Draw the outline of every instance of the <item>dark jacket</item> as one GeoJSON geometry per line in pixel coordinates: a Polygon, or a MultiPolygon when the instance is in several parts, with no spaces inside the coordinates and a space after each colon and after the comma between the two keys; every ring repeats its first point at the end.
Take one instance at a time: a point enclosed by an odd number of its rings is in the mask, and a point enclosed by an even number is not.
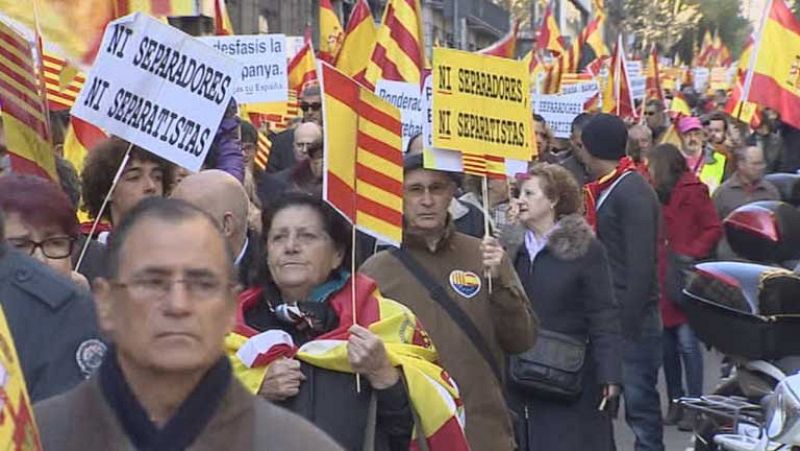
{"type": "MultiPolygon", "coordinates": [[[[383,294],[411,308],[425,327],[438,350],[442,365],[457,383],[464,403],[466,420],[465,430],[471,449],[475,451],[509,451],[515,448],[511,417],[504,399],[502,382],[498,382],[490,366],[461,327],[438,302],[432,299],[428,290],[389,251],[381,251],[361,265],[361,272],[376,281],[383,294]]],[[[494,364],[504,372],[506,355],[524,351],[533,345],[536,333],[536,321],[529,308],[529,302],[509,259],[503,259],[499,277],[493,280],[493,292],[489,292],[483,269],[479,239],[457,232],[451,221],[445,234],[433,250],[429,248],[421,235],[404,234],[403,248],[445,289],[448,295],[475,325],[494,358],[494,364]]]]}
{"type": "Polygon", "coordinates": [[[250,288],[260,286],[266,279],[266,256],[263,243],[262,238],[259,234],[252,230],[248,230],[247,235],[248,240],[244,255],[238,265],[238,276],[240,285],[245,288],[250,288]]]}
{"type": "Polygon", "coordinates": [[[238,109],[236,101],[231,99],[222,119],[213,141],[209,152],[203,167],[218,169],[230,174],[242,183],[244,180],[244,156],[242,150],[241,142],[239,138],[239,126],[240,120],[238,116],[238,109]]]}
{"type": "Polygon", "coordinates": [[[72,388],[88,377],[99,367],[106,349],[97,330],[94,306],[90,294],[44,265],[27,256],[0,244],[0,301],[16,347],[30,398],[34,402],[62,393],[72,388]]]}
{"type": "Polygon", "coordinates": [[[291,167],[276,173],[266,173],[262,174],[258,182],[257,193],[264,209],[265,210],[269,209],[270,205],[280,198],[284,194],[288,192],[304,192],[315,197],[322,197],[322,186],[321,181],[315,179],[311,171],[310,162],[306,160],[295,164],[291,167]]]}
{"type": "MultiPolygon", "coordinates": [[[[188,451],[221,450],[241,451],[280,450],[290,451],[321,450],[332,451],[341,449],[331,439],[305,420],[250,394],[234,378],[214,415],[188,451]]],[[[34,409],[44,451],[125,451],[135,449],[115,414],[104,398],[96,377],[65,394],[36,405],[34,409]]]]}
{"type": "Polygon", "coordinates": [[[294,128],[290,128],[271,137],[272,145],[267,165],[266,172],[271,173],[276,173],[292,167],[296,162],[293,148],[294,142],[294,128]]]}
{"type": "Polygon", "coordinates": [[[584,365],[584,388],[580,397],[574,402],[560,402],[537,398],[510,385],[509,391],[518,419],[519,450],[597,450],[612,449],[611,418],[607,413],[596,411],[602,397],[602,385],[621,382],[621,335],[618,303],[614,298],[605,250],[581,216],[569,215],[561,219],[550,235],[547,244],[531,263],[529,253],[524,244],[515,254],[515,267],[529,298],[537,300],[532,306],[539,319],[542,329],[563,333],[589,342],[587,349],[587,360],[584,365]]]}
{"type": "MultiPolygon", "coordinates": [[[[402,380],[394,386],[384,390],[374,391],[368,382],[362,378],[361,393],[357,393],[355,378],[352,374],[323,369],[301,361],[301,370],[307,379],[300,386],[299,393],[295,396],[277,404],[307,419],[328,434],[347,450],[360,450],[363,446],[365,426],[367,422],[370,398],[374,392],[377,397],[377,416],[375,446],[375,451],[407,451],[410,442],[413,425],[411,409],[402,380]]],[[[308,334],[287,323],[280,321],[265,300],[244,311],[245,324],[260,332],[271,330],[282,330],[290,334],[296,346],[300,347],[311,339],[308,334]]],[[[331,328],[339,324],[332,307],[319,303],[318,308],[325,308],[325,316],[335,318],[331,328]]],[[[265,289],[264,293],[275,292],[265,289]]]]}
{"type": "Polygon", "coordinates": [[[662,327],[658,307],[657,248],[660,206],[654,190],[646,180],[637,172],[632,172],[621,180],[600,206],[597,212],[597,237],[605,247],[607,252],[615,295],[621,306],[622,328],[625,337],[634,339],[640,336],[659,333],[662,327]]]}
{"type": "MultiPolygon", "coordinates": [[[[90,284],[98,277],[105,277],[105,262],[106,246],[96,240],[91,240],[78,272],[87,278],[90,284]]],[[[88,237],[85,235],[81,235],[75,243],[72,255],[72,264],[74,268],[79,258],[83,247],[88,237]]]]}
{"type": "Polygon", "coordinates": [[[673,188],[668,202],[662,207],[663,225],[659,242],[659,278],[661,291],[659,304],[664,327],[673,327],[686,323],[688,320],[674,299],[669,299],[664,288],[667,264],[667,253],[670,248],[674,253],[696,259],[708,257],[713,251],[723,233],[721,224],[708,193],[708,187],[688,170],[673,188]]]}

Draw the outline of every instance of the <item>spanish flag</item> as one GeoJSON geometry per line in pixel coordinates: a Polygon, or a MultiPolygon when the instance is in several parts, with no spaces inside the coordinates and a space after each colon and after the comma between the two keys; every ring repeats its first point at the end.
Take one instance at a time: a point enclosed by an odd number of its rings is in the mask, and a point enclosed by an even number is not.
{"type": "Polygon", "coordinates": [[[304,85],[310,81],[317,79],[316,68],[316,60],[314,54],[313,48],[310,42],[306,42],[305,44],[292,59],[288,64],[287,70],[288,72],[288,79],[290,91],[293,91],[299,95],[302,90],[304,85]]]}
{"type": "Polygon", "coordinates": [[[636,110],[630,86],[630,79],[627,69],[627,62],[621,38],[620,36],[611,60],[608,77],[603,95],[603,112],[613,114],[622,117],[638,118],[638,113],[636,110]]]}
{"type": "Polygon", "coordinates": [[[98,145],[108,137],[102,130],[87,122],[74,116],[71,116],[65,137],[64,146],[64,158],[70,162],[76,169],[80,173],[83,169],[85,159],[89,151],[98,145]]]}
{"type": "Polygon", "coordinates": [[[479,54],[501,57],[514,59],[516,55],[517,33],[518,35],[519,22],[515,20],[513,27],[505,36],[495,43],[485,48],[478,51],[479,54]]]}
{"type": "Polygon", "coordinates": [[[757,53],[755,65],[752,69],[752,82],[748,100],[775,110],[780,114],[781,120],[796,128],[800,128],[800,24],[786,4],[784,0],[773,0],[770,11],[760,38],[754,49],[757,53]]]}
{"type": "Polygon", "coordinates": [[[225,345],[236,376],[253,394],[258,392],[270,363],[281,357],[292,358],[316,367],[340,372],[353,373],[347,355],[348,330],[355,321],[376,334],[383,341],[390,363],[399,369],[406,386],[408,399],[416,418],[411,449],[417,449],[417,438],[424,439],[430,451],[465,451],[470,449],[464,433],[463,407],[457,387],[444,369],[438,365],[438,353],[425,330],[410,309],[382,295],[373,280],[361,275],[356,275],[345,283],[344,288],[327,300],[339,318],[339,325],[333,330],[299,347],[285,337],[268,339],[250,340],[259,334],[244,322],[245,312],[261,301],[262,289],[247,290],[240,298],[237,322],[233,332],[227,336],[225,345]],[[351,297],[356,300],[354,313],[351,297]]]}
{"type": "Polygon", "coordinates": [[[565,50],[564,40],[557,23],[553,14],[553,6],[551,2],[547,7],[536,39],[536,44],[535,48],[541,50],[548,50],[557,56],[562,54],[565,50]]]}
{"type": "Polygon", "coordinates": [[[646,99],[657,99],[663,102],[664,98],[661,82],[661,75],[659,70],[658,57],[658,52],[656,46],[653,45],[647,59],[646,74],[646,99]]]}
{"type": "Polygon", "coordinates": [[[6,143],[10,158],[12,171],[37,175],[58,181],[52,146],[50,140],[44,93],[40,89],[40,80],[33,56],[31,43],[10,27],[0,21],[0,107],[2,111],[2,123],[6,138],[6,143]]]}
{"type": "Polygon", "coordinates": [[[386,242],[399,246],[402,240],[402,217],[403,207],[402,126],[399,110],[370,91],[327,64],[322,63],[321,85],[323,94],[325,147],[324,198],[355,224],[360,230],[386,242]]]}
{"type": "Polygon", "coordinates": [[[398,81],[420,84],[422,71],[426,65],[425,61],[424,44],[422,28],[422,11],[419,0],[389,0],[386,5],[381,25],[377,33],[376,43],[368,64],[365,76],[365,82],[373,88],[379,79],[398,81]]]}
{"type": "Polygon", "coordinates": [[[341,46],[343,38],[343,30],[338,17],[334,11],[329,0],[320,0],[319,18],[320,24],[320,41],[319,58],[324,61],[332,64],[335,62],[341,46]]]}
{"type": "Polygon", "coordinates": [[[214,13],[215,35],[234,35],[234,29],[227,10],[225,0],[214,0],[214,13]]]}
{"type": "Polygon", "coordinates": [[[349,77],[362,80],[366,73],[366,69],[376,42],[377,30],[367,0],[358,0],[350,15],[341,49],[335,64],[336,68],[349,77]]]}

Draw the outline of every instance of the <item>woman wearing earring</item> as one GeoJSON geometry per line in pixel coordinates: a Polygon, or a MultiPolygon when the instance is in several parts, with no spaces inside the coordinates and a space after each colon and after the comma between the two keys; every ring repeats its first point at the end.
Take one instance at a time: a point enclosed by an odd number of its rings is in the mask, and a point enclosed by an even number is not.
{"type": "Polygon", "coordinates": [[[523,359],[546,344],[551,336],[568,337],[582,350],[583,360],[577,392],[570,396],[555,396],[552,392],[516,382],[512,361],[509,387],[512,403],[518,415],[518,440],[520,450],[613,450],[612,405],[619,392],[621,380],[621,347],[619,309],[613,295],[605,251],[582,216],[582,199],[580,190],[571,173],[557,164],[538,163],[519,180],[518,193],[515,200],[519,223],[526,229],[524,243],[514,255],[515,267],[543,329],[533,350],[521,355],[523,359]]]}

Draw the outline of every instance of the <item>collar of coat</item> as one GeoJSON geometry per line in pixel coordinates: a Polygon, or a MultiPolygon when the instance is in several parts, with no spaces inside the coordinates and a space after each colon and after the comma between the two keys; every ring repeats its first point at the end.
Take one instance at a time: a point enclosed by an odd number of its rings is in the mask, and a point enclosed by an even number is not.
{"type": "MultiPolygon", "coordinates": [[[[564,216],[556,222],[555,226],[549,234],[547,239],[547,243],[545,249],[561,260],[575,260],[584,256],[588,251],[593,238],[594,238],[594,232],[584,218],[578,214],[572,214],[564,216]]],[[[509,249],[509,254],[513,256],[524,250],[524,246],[520,243],[515,249],[509,249]]]]}

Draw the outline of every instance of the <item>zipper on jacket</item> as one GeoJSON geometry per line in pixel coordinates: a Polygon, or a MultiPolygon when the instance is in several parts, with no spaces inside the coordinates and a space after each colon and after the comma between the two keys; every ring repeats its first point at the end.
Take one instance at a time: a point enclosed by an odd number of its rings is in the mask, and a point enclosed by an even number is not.
{"type": "Polygon", "coordinates": [[[526,403],[524,406],[524,415],[526,420],[530,419],[528,406],[526,403]]]}

